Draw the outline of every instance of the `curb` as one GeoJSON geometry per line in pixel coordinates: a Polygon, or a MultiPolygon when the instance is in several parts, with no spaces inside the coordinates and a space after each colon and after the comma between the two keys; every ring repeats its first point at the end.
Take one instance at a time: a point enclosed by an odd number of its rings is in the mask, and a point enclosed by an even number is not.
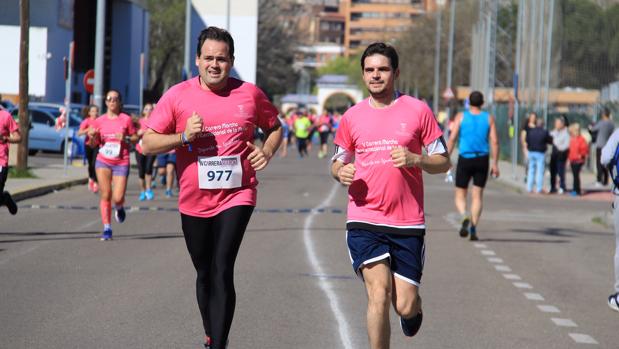
{"type": "Polygon", "coordinates": [[[35,197],[41,196],[57,190],[65,189],[76,185],[80,185],[88,183],[88,178],[81,178],[58,183],[35,187],[23,190],[17,191],[10,194],[16,202],[24,200],[35,197]]]}

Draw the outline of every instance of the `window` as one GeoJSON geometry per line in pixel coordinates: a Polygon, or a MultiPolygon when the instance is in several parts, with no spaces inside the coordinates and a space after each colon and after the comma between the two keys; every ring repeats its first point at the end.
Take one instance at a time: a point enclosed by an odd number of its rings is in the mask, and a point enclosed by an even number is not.
{"type": "Polygon", "coordinates": [[[53,126],[55,122],[53,121],[49,115],[41,111],[33,110],[31,113],[31,118],[33,123],[37,123],[44,124],[49,126],[53,126]]]}

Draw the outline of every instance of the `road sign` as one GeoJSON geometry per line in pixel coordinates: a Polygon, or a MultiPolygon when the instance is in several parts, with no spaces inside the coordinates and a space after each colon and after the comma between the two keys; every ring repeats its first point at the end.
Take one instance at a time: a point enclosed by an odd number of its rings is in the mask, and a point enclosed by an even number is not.
{"type": "Polygon", "coordinates": [[[448,88],[445,89],[442,95],[443,98],[447,100],[453,99],[455,96],[452,89],[448,87],[448,88]]]}
{"type": "Polygon", "coordinates": [[[83,80],[83,84],[85,88],[86,91],[90,94],[92,94],[94,90],[95,74],[93,69],[89,69],[85,74],[83,80]]]}

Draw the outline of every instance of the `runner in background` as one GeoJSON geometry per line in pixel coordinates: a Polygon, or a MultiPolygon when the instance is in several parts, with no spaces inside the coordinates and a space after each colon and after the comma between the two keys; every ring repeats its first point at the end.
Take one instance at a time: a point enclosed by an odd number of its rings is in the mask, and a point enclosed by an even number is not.
{"type": "Polygon", "coordinates": [[[210,26],[199,35],[195,62],[200,75],[173,86],[163,95],[147,123],[148,129],[143,139],[143,148],[146,154],[165,153],[176,148],[178,174],[180,183],[179,208],[185,242],[196,272],[196,294],[205,335],[205,347],[213,349],[225,349],[236,305],[234,281],[234,264],[248,223],[256,204],[257,184],[256,172],[265,168],[281,143],[282,133],[277,110],[261,90],[252,84],[229,77],[234,61],[234,42],[228,31],[210,26]],[[256,126],[265,131],[265,144],[261,147],[252,143],[256,126]]]}
{"type": "Polygon", "coordinates": [[[318,158],[322,158],[326,156],[328,151],[328,138],[332,131],[332,117],[328,114],[326,110],[317,118],[316,124],[315,122],[315,127],[318,131],[320,138],[320,149],[318,153],[318,158]]]}
{"type": "Polygon", "coordinates": [[[475,91],[470,94],[469,99],[470,109],[459,113],[455,117],[448,144],[449,155],[453,152],[457,141],[459,140],[459,155],[456,170],[454,203],[462,219],[459,235],[464,238],[470,235],[470,240],[474,241],[478,240],[476,229],[482,214],[483,204],[483,194],[489,171],[495,178],[499,176],[498,162],[499,158],[499,144],[494,117],[481,109],[484,103],[483,93],[475,91]],[[467,199],[470,180],[474,181],[471,193],[470,215],[467,214],[467,199]],[[490,163],[490,152],[493,157],[490,163]]]}
{"type": "Polygon", "coordinates": [[[121,106],[122,102],[120,93],[115,90],[109,90],[106,95],[105,102],[108,112],[96,119],[94,126],[90,128],[88,133],[91,138],[91,146],[98,145],[99,149],[95,165],[100,195],[100,210],[103,227],[103,233],[100,238],[103,241],[111,240],[113,236],[111,224],[111,216],[112,202],[115,210],[115,220],[119,223],[123,223],[126,217],[126,213],[124,209],[125,195],[130,163],[129,142],[137,142],[138,137],[132,120],[130,116],[121,112],[121,106]]]}
{"type": "Polygon", "coordinates": [[[142,138],[147,129],[146,123],[153,109],[153,105],[149,103],[145,104],[142,112],[142,116],[139,120],[139,127],[137,131],[137,134],[139,141],[136,146],[135,156],[138,169],[140,189],[139,201],[150,200],[154,200],[154,193],[152,190],[152,178],[153,166],[155,159],[155,155],[144,155],[142,148],[142,138]]]}
{"type": "Polygon", "coordinates": [[[176,158],[176,153],[174,149],[164,154],[157,155],[158,175],[162,178],[161,181],[162,185],[165,185],[165,196],[170,199],[173,195],[172,189],[174,185],[175,180],[176,158]]]}
{"type": "Polygon", "coordinates": [[[295,137],[297,140],[297,146],[300,159],[308,155],[308,142],[311,142],[311,134],[312,124],[305,112],[301,112],[295,121],[293,128],[295,137]]]}
{"type": "Polygon", "coordinates": [[[98,186],[95,168],[96,159],[98,152],[98,147],[92,143],[89,134],[89,130],[94,127],[95,122],[99,115],[99,108],[95,105],[89,105],[83,109],[83,117],[84,119],[81,123],[78,131],[78,135],[81,136],[85,135],[85,153],[88,164],[88,175],[89,177],[88,188],[91,192],[96,193],[98,192],[98,186]]]}
{"type": "Polygon", "coordinates": [[[8,175],[9,170],[8,166],[9,152],[9,143],[19,143],[21,140],[21,136],[19,131],[19,127],[13,118],[7,111],[0,109],[0,206],[6,205],[11,215],[15,215],[18,211],[18,207],[9,192],[4,190],[8,175]]]}

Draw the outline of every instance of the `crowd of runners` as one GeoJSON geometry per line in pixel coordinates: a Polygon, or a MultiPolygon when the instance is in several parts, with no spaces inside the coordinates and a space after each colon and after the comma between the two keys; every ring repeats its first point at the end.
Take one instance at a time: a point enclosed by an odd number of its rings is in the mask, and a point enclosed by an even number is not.
{"type": "MultiPolygon", "coordinates": [[[[199,74],[170,88],[156,104],[146,104],[140,116],[135,118],[122,112],[122,95],[116,90],[106,91],[104,111],[95,105],[87,106],[79,133],[86,136],[89,190],[98,194],[102,228],[101,241],[113,239],[111,216],[119,223],[126,221],[125,196],[133,148],[138,169],[140,201],[156,199],[154,189],[159,177],[167,197],[174,197],[173,187],[177,185],[180,222],[188,252],[196,272],[196,297],[204,332],[204,347],[212,349],[226,348],[235,309],[234,266],[238,251],[255,206],[258,194],[256,172],[264,170],[279,148],[281,157],[287,156],[287,146],[296,145],[299,157],[308,157],[315,139],[319,158],[330,158],[330,176],[348,188],[348,209],[345,230],[353,270],[360,278],[367,292],[367,331],[371,349],[388,348],[390,340],[389,313],[392,306],[399,317],[402,334],[411,337],[417,334],[424,320],[420,288],[425,256],[426,219],[424,213],[424,187],[422,173],[446,173],[451,167],[451,154],[457,149],[454,204],[461,217],[460,236],[476,241],[483,208],[483,195],[488,176],[499,177],[499,143],[494,116],[483,110],[484,95],[476,91],[468,96],[469,108],[455,115],[450,126],[447,140],[427,103],[396,91],[395,83],[399,75],[399,57],[394,47],[384,43],[373,43],[366,48],[360,59],[360,69],[369,97],[350,108],[342,115],[325,111],[318,115],[302,107],[282,115],[258,86],[229,76],[234,63],[234,40],[226,30],[210,27],[202,31],[197,41],[195,61],[199,74]],[[262,142],[255,142],[258,128],[263,134],[262,142]],[[335,148],[330,154],[328,143],[332,136],[335,148]]],[[[533,114],[523,135],[529,166],[527,185],[530,191],[541,191],[538,165],[549,143],[558,150],[553,162],[559,182],[558,189],[553,175],[552,190],[566,192],[563,167],[568,160],[576,173],[586,154],[578,131],[572,126],[566,136],[567,119],[558,118],[552,135],[542,128],[533,114]]],[[[6,144],[19,142],[19,131],[9,114],[0,112],[0,201],[14,214],[17,209],[10,195],[2,190],[6,179],[6,144]]],[[[615,149],[599,150],[601,162],[609,164],[615,149]]],[[[609,297],[609,304],[617,310],[618,295],[609,297]]],[[[619,254],[616,258],[617,288],[619,293],[619,254]]],[[[615,146],[619,141],[619,132],[609,137],[615,146]]],[[[580,191],[575,178],[574,191],[580,191]]]]}

